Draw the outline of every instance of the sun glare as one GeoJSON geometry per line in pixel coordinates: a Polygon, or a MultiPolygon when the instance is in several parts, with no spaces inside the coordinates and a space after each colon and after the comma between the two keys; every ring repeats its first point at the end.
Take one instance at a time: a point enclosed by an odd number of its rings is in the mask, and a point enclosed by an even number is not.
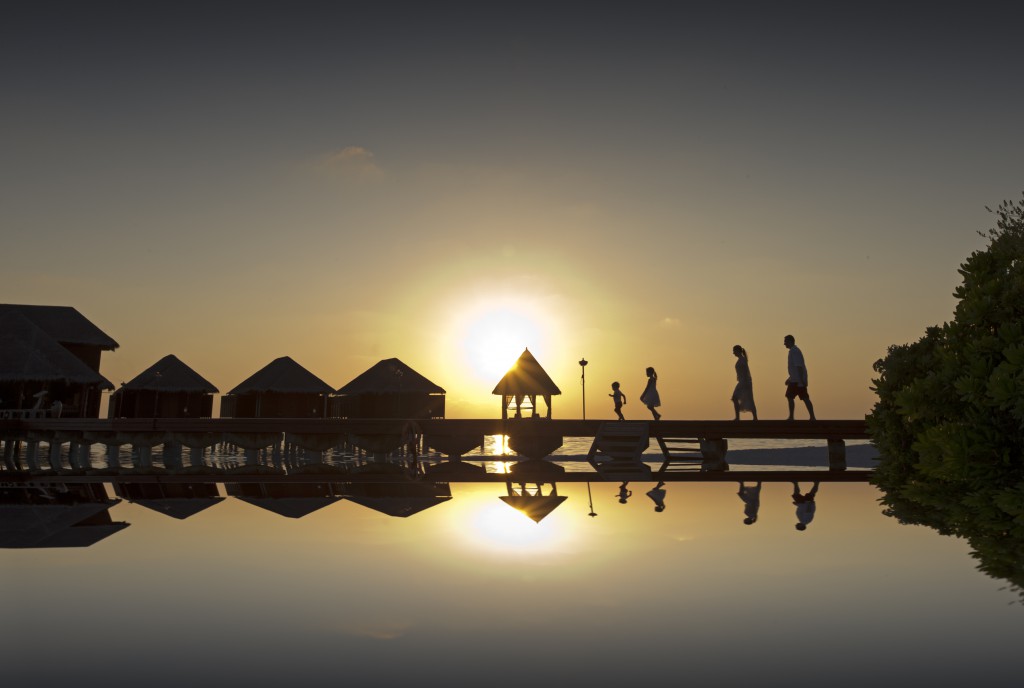
{"type": "Polygon", "coordinates": [[[557,551],[563,547],[568,536],[567,525],[563,519],[554,519],[537,523],[508,505],[496,500],[495,503],[481,505],[468,521],[471,525],[464,533],[475,546],[498,552],[510,554],[548,552],[557,551]]]}
{"type": "Polygon", "coordinates": [[[527,347],[542,348],[547,336],[536,311],[532,312],[523,305],[506,303],[500,305],[482,303],[475,308],[460,314],[459,341],[466,362],[477,378],[495,385],[514,363],[527,347]]]}

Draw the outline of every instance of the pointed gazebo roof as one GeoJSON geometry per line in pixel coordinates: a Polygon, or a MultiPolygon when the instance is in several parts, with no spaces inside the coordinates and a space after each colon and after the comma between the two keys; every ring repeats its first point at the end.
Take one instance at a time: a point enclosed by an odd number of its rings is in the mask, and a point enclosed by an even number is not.
{"type": "Polygon", "coordinates": [[[522,495],[499,496],[502,501],[524,514],[531,519],[538,523],[568,498],[568,497],[556,495],[540,496],[522,495]]]}
{"type": "Polygon", "coordinates": [[[397,358],[383,359],[336,391],[339,395],[353,395],[367,393],[385,394],[390,393],[411,393],[444,394],[445,390],[432,382],[397,358]]]}
{"type": "Polygon", "coordinates": [[[96,384],[105,389],[114,389],[108,380],[88,366],[62,346],[49,334],[21,312],[12,307],[0,306],[0,381],[64,381],[74,384],[96,384]]]}
{"type": "Polygon", "coordinates": [[[123,389],[168,392],[189,392],[218,393],[217,388],[174,355],[167,355],[145,370],[123,386],[123,389]]]}
{"type": "Polygon", "coordinates": [[[532,354],[527,348],[496,386],[491,394],[498,395],[561,395],[560,390],[532,354]]]}
{"type": "Polygon", "coordinates": [[[276,359],[231,390],[229,394],[233,395],[260,392],[297,393],[304,393],[325,394],[333,392],[335,389],[287,356],[276,359]]]}
{"type": "Polygon", "coordinates": [[[23,315],[60,344],[78,344],[98,347],[104,350],[113,350],[118,348],[118,343],[101,330],[73,307],[63,306],[0,304],[0,314],[6,311],[15,311],[23,315]]]}

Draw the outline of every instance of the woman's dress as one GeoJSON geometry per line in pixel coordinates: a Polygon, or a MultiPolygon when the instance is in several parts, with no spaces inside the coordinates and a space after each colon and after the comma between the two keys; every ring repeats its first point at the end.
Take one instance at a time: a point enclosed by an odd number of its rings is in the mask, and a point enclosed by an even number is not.
{"type": "Polygon", "coordinates": [[[652,377],[649,379],[646,387],[640,398],[641,403],[650,408],[652,408],[660,406],[660,396],[656,387],[656,379],[652,377]]]}
{"type": "Polygon", "coordinates": [[[752,386],[752,380],[747,360],[742,357],[738,357],[735,367],[738,381],[732,396],[732,400],[738,404],[738,411],[754,412],[755,408],[752,386]]]}

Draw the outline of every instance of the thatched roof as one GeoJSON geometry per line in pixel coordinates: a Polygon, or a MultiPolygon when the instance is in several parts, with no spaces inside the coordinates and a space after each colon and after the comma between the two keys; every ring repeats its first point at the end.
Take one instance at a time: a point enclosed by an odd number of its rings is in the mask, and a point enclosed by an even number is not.
{"type": "Polygon", "coordinates": [[[444,483],[420,482],[400,482],[396,483],[370,483],[354,484],[350,486],[350,493],[345,497],[350,501],[393,517],[405,518],[447,501],[451,499],[450,486],[444,483]]]}
{"type": "Polygon", "coordinates": [[[298,364],[291,357],[284,356],[276,359],[231,390],[228,394],[241,394],[261,392],[294,393],[306,393],[325,394],[333,392],[334,388],[298,364]]]}
{"type": "Polygon", "coordinates": [[[101,375],[94,371],[18,310],[0,307],[0,382],[54,382],[61,381],[71,384],[95,384],[104,389],[113,389],[113,385],[101,375]]]}
{"type": "Polygon", "coordinates": [[[61,344],[75,344],[99,347],[104,350],[113,350],[119,347],[118,343],[97,327],[74,308],[66,306],[0,304],[0,313],[10,310],[19,312],[61,344]]]}
{"type": "Polygon", "coordinates": [[[147,508],[180,520],[183,520],[223,501],[223,497],[210,498],[206,497],[199,498],[179,498],[145,499],[135,500],[134,503],[147,508]]]}
{"type": "Polygon", "coordinates": [[[347,499],[355,503],[393,517],[406,518],[429,508],[450,500],[451,496],[442,496],[432,497],[428,496],[416,497],[369,497],[359,495],[355,496],[348,496],[347,499]]]}
{"type": "Polygon", "coordinates": [[[396,358],[382,360],[344,386],[337,390],[337,394],[348,395],[354,395],[366,393],[386,394],[391,393],[411,393],[444,394],[445,390],[432,382],[396,358]]]}
{"type": "Polygon", "coordinates": [[[496,386],[492,393],[496,395],[558,395],[562,393],[527,348],[496,386]]]}
{"type": "Polygon", "coordinates": [[[175,356],[167,355],[145,370],[121,388],[128,390],[170,392],[190,392],[217,393],[218,389],[175,356]]]}
{"type": "Polygon", "coordinates": [[[282,497],[284,498],[235,496],[240,500],[288,518],[301,518],[320,509],[340,501],[342,497],[282,497]]]}

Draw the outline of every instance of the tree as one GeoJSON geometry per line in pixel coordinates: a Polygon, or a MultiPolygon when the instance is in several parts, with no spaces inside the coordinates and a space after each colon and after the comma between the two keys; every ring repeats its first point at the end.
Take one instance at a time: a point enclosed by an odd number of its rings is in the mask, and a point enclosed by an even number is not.
{"type": "Polygon", "coordinates": [[[995,210],[996,228],[980,234],[989,242],[985,249],[973,252],[958,270],[963,280],[954,293],[958,301],[952,321],[928,329],[921,339],[911,344],[889,346],[888,355],[874,364],[877,401],[867,418],[869,431],[883,458],[872,480],[882,491],[886,513],[904,522],[922,524],[969,540],[984,572],[1010,580],[1024,596],[1024,199],[1016,203],[1004,202],[995,210]]]}

